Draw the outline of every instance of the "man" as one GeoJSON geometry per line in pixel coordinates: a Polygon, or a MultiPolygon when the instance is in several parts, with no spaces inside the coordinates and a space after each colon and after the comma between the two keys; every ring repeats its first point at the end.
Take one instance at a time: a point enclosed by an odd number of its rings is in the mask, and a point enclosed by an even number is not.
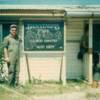
{"type": "Polygon", "coordinates": [[[80,50],[77,57],[78,59],[83,60],[83,57],[86,52],[88,52],[88,42],[89,38],[88,34],[89,36],[88,31],[88,25],[87,27],[86,25],[85,30],[80,42],[80,50]]]}
{"type": "Polygon", "coordinates": [[[95,51],[93,53],[93,82],[92,87],[98,88],[99,86],[100,76],[100,72],[99,59],[100,61],[99,56],[99,52],[95,51]]]}
{"type": "Polygon", "coordinates": [[[89,26],[85,27],[85,31],[81,39],[80,48],[82,48],[86,50],[87,52],[88,48],[88,44],[89,36],[87,35],[89,35],[88,31],[88,27],[89,26]]]}
{"type": "Polygon", "coordinates": [[[17,32],[17,26],[14,24],[10,26],[10,34],[9,35],[5,37],[4,42],[4,49],[5,61],[7,62],[8,66],[8,82],[10,86],[14,86],[18,85],[19,75],[19,45],[20,43],[17,32]]]}

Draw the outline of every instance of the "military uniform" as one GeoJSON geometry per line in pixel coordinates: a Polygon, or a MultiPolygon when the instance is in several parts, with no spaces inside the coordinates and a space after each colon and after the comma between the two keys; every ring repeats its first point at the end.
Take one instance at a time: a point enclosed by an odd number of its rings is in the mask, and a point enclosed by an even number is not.
{"type": "Polygon", "coordinates": [[[81,39],[80,44],[80,51],[78,53],[77,58],[81,60],[83,60],[83,58],[84,54],[88,52],[88,33],[86,34],[84,34],[81,39]]]}
{"type": "Polygon", "coordinates": [[[81,39],[81,41],[80,45],[83,46],[84,46],[83,44],[83,42],[88,49],[88,39],[89,41],[88,35],[83,35],[81,39]]]}
{"type": "Polygon", "coordinates": [[[6,38],[5,36],[4,43],[4,47],[8,49],[9,60],[10,60],[8,64],[8,81],[10,85],[17,85],[18,84],[19,74],[19,48],[20,42],[18,36],[16,35],[15,39],[12,34],[9,34],[6,38]]]}

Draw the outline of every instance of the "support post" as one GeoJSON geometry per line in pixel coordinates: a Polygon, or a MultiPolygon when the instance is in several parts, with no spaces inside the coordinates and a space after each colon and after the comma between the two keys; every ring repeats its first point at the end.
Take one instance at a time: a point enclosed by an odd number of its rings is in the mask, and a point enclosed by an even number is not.
{"type": "Polygon", "coordinates": [[[66,78],[67,80],[66,75],[66,22],[64,22],[64,48],[63,59],[62,64],[63,62],[62,73],[62,81],[63,85],[66,85],[66,78]]]}
{"type": "Polygon", "coordinates": [[[92,39],[93,35],[92,37],[93,33],[93,19],[91,17],[89,20],[89,65],[88,63],[89,67],[89,80],[88,80],[90,85],[91,83],[92,85],[93,79],[93,70],[92,65],[93,67],[92,60],[93,60],[92,57],[92,51],[93,53],[92,49],[93,45],[92,46],[93,42],[93,37],[92,39]]]}

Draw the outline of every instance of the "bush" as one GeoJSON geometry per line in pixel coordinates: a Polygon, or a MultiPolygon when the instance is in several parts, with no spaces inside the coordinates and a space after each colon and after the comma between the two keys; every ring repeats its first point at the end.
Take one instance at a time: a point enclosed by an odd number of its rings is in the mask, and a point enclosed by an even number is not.
{"type": "Polygon", "coordinates": [[[3,43],[0,43],[0,84],[2,81],[3,83],[5,79],[4,76],[3,66],[5,61],[4,60],[4,47],[3,43]]]}

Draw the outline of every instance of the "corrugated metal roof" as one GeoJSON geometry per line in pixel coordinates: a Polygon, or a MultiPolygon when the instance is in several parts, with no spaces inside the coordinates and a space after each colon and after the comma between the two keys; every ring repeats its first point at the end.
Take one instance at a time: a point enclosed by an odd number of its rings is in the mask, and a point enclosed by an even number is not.
{"type": "Polygon", "coordinates": [[[60,9],[58,10],[64,9],[64,7],[59,5],[57,6],[43,5],[42,6],[38,5],[2,5],[1,3],[0,8],[1,9],[40,9],[44,10],[47,9],[45,10],[50,9],[60,9]]]}
{"type": "Polygon", "coordinates": [[[17,10],[24,11],[28,10],[33,11],[39,11],[37,12],[41,11],[40,12],[46,11],[49,12],[54,11],[55,14],[55,11],[60,13],[60,11],[66,12],[67,16],[79,16],[82,17],[80,16],[85,17],[87,16],[88,17],[93,15],[94,16],[100,16],[100,5],[96,6],[98,5],[94,5],[80,6],[76,5],[78,6],[73,5],[75,6],[60,5],[54,5],[56,6],[52,5],[41,5],[43,6],[37,5],[15,5],[17,6],[13,5],[0,5],[0,11],[4,11],[7,10],[7,12],[12,10],[16,10],[19,11],[17,10]]]}
{"type": "Polygon", "coordinates": [[[9,5],[4,5],[0,4],[0,9],[59,9],[59,10],[63,9],[70,10],[82,10],[80,11],[85,10],[83,11],[88,10],[95,10],[93,11],[98,10],[100,11],[100,5],[96,6],[98,5],[93,5],[89,6],[91,5],[84,6],[74,5],[72,6],[68,5],[70,6],[66,5],[40,5],[42,6],[38,5],[11,5],[7,4],[9,5]]]}
{"type": "Polygon", "coordinates": [[[88,6],[90,5],[84,6],[80,6],[76,5],[72,6],[62,5],[40,5],[42,6],[38,5],[0,5],[0,10],[2,10],[9,9],[7,10],[14,9],[12,10],[17,9],[29,9],[33,10],[31,9],[35,10],[33,9],[42,10],[55,10],[53,9],[58,10],[72,11],[81,11],[79,12],[86,11],[100,11],[100,5],[96,6],[98,5],[94,5],[88,6]]]}
{"type": "Polygon", "coordinates": [[[0,0],[0,4],[41,4],[39,5],[44,4],[54,5],[57,4],[63,4],[70,5],[68,4],[73,5],[89,5],[93,4],[91,5],[96,4],[96,5],[100,4],[100,0],[0,0]]]}

